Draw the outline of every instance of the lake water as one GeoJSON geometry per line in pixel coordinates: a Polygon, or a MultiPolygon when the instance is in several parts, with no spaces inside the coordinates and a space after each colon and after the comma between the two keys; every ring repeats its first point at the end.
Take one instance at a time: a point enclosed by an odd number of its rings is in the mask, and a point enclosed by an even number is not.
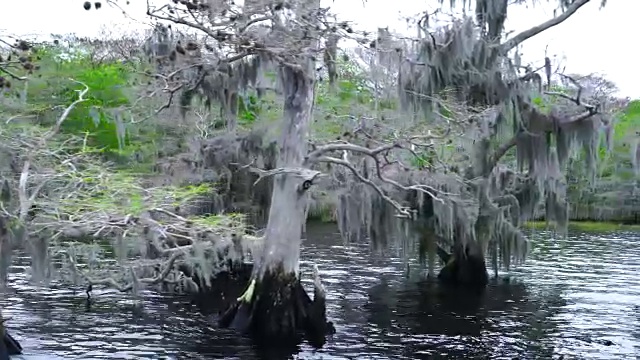
{"type": "MultiPolygon", "coordinates": [[[[417,359],[425,358],[474,359],[628,359],[640,357],[640,243],[638,234],[576,235],[564,240],[551,240],[551,234],[537,233],[533,249],[527,263],[510,272],[510,280],[491,285],[482,299],[444,292],[434,283],[420,281],[419,266],[413,261],[409,278],[405,277],[406,267],[401,257],[392,253],[379,254],[363,244],[344,245],[337,235],[334,226],[313,227],[304,245],[303,260],[317,262],[328,292],[328,317],[335,323],[337,332],[319,352],[303,344],[296,357],[300,359],[417,359]]],[[[79,289],[40,289],[28,285],[24,276],[25,266],[16,266],[10,278],[10,285],[0,302],[10,330],[34,359],[143,359],[209,359],[213,358],[244,359],[273,358],[256,351],[248,340],[230,331],[216,329],[214,319],[182,300],[147,293],[142,309],[134,305],[133,300],[111,290],[94,290],[95,303],[89,312],[85,306],[86,295],[79,289]]],[[[310,279],[307,271],[302,278],[310,289],[310,279]]]]}

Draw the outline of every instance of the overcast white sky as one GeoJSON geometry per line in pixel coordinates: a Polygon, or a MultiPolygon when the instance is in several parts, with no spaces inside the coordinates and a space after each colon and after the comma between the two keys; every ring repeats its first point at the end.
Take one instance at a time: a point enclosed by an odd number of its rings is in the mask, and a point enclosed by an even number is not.
{"type": "MultiPolygon", "coordinates": [[[[549,45],[549,54],[566,58],[567,72],[584,74],[596,72],[604,74],[619,86],[621,95],[640,99],[639,51],[636,36],[640,31],[640,21],[636,18],[640,11],[640,0],[609,0],[605,9],[599,10],[600,0],[592,0],[567,21],[527,41],[523,46],[524,60],[540,62],[544,57],[545,46],[549,45]]],[[[46,0],[12,1],[4,0],[2,6],[3,14],[28,14],[28,20],[23,16],[3,16],[0,26],[0,34],[25,35],[74,33],[80,36],[96,36],[104,29],[117,32],[129,32],[144,28],[146,0],[129,0],[131,5],[125,5],[125,0],[118,1],[136,21],[125,18],[119,10],[104,5],[100,11],[85,11],[82,6],[83,0],[46,0]]],[[[406,31],[407,25],[399,18],[433,8],[437,4],[436,0],[423,1],[411,0],[367,0],[365,5],[362,0],[324,0],[342,19],[356,22],[362,28],[374,29],[387,26],[398,31],[406,31]]],[[[510,7],[507,27],[511,30],[521,31],[552,17],[555,0],[551,0],[548,5],[544,0],[534,8],[510,7]]]]}

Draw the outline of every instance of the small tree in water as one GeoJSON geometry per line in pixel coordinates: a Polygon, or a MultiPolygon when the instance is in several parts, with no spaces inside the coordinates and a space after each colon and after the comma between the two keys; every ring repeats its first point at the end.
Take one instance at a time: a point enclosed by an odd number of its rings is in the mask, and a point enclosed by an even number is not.
{"type": "Polygon", "coordinates": [[[353,223],[352,218],[364,219],[372,239],[415,236],[423,253],[438,254],[445,265],[438,276],[447,282],[481,288],[489,281],[484,258],[488,251],[492,254],[494,270],[497,274],[499,262],[508,268],[513,260],[523,260],[528,249],[527,240],[519,228],[522,222],[540,215],[538,206],[543,205],[546,220],[557,221],[561,229],[566,227],[568,216],[563,170],[567,160],[576,149],[584,150],[590,174],[594,173],[601,128],[612,129],[604,103],[605,97],[584,100],[581,84],[554,70],[549,57],[538,68],[522,65],[516,49],[522,42],[564,21],[589,1],[561,2],[561,15],[503,41],[502,37],[509,4],[507,0],[492,2],[478,0],[475,19],[466,18],[432,32],[425,25],[427,18],[420,20],[418,27],[423,36],[408,46],[383,30],[373,46],[377,48],[375,59],[396,74],[399,99],[403,109],[423,113],[429,135],[412,137],[421,140],[420,145],[408,135],[405,139],[414,150],[407,156],[376,156],[371,163],[362,162],[365,172],[377,174],[381,189],[353,195],[360,184],[351,182],[351,190],[342,195],[339,219],[343,233],[357,234],[363,225],[353,223]],[[570,91],[553,91],[552,76],[564,77],[574,88],[570,91]],[[400,210],[410,222],[397,222],[392,216],[400,210]],[[419,163],[422,169],[401,164],[408,160],[419,163]],[[454,103],[462,105],[452,109],[454,103]]]}

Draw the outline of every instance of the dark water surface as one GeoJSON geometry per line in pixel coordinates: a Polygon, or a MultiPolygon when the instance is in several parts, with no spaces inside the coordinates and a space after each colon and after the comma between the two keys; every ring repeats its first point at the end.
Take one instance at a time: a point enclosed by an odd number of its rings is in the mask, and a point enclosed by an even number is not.
{"type": "MultiPolygon", "coordinates": [[[[550,235],[538,234],[534,241],[534,248],[526,264],[511,272],[511,282],[491,285],[483,299],[478,300],[462,294],[445,293],[437,285],[420,281],[419,267],[413,262],[410,279],[405,278],[405,266],[400,256],[377,254],[366,245],[344,245],[332,227],[313,228],[304,244],[303,259],[316,261],[328,292],[328,315],[336,325],[337,333],[322,350],[316,351],[302,344],[298,359],[420,359],[424,358],[473,359],[630,359],[640,358],[640,235],[631,232],[604,236],[582,235],[563,240],[549,240],[550,235]]],[[[184,301],[151,294],[145,297],[143,310],[135,306],[133,300],[110,290],[94,290],[95,303],[90,312],[85,309],[85,296],[83,291],[40,289],[27,285],[23,267],[17,267],[10,279],[10,289],[2,296],[1,305],[10,328],[29,354],[40,354],[40,358],[123,359],[153,358],[202,359],[216,358],[243,359],[259,358],[248,340],[227,331],[216,329],[212,318],[186,305],[184,301]]],[[[303,265],[303,280],[310,286],[308,268],[303,265]]]]}

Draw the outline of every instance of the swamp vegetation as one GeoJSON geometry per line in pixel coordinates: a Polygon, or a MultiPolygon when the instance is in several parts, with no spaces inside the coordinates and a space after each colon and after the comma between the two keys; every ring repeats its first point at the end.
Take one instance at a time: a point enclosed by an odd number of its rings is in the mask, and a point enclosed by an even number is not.
{"type": "Polygon", "coordinates": [[[220,323],[265,340],[306,339],[320,347],[333,329],[325,314],[325,290],[315,267],[313,298],[300,284],[299,257],[306,220],[314,217],[336,222],[345,241],[370,240],[376,247],[395,242],[416,250],[431,276],[440,260],[439,278],[446,284],[481,290],[488,282],[487,260],[494,273],[524,260],[530,245],[523,229],[529,221],[544,219],[564,231],[571,219],[626,223],[636,221],[636,179],[639,163],[640,102],[614,97],[615,86],[598,76],[566,74],[545,55],[535,64],[522,63],[519,44],[579,13],[588,0],[560,1],[559,16],[509,38],[503,33],[510,2],[477,0],[472,17],[461,18],[445,26],[430,25],[430,13],[416,17],[417,37],[408,40],[381,28],[375,35],[356,30],[352,24],[338,20],[316,0],[269,2],[246,0],[241,7],[225,1],[196,2],[176,1],[146,10],[157,23],[144,37],[102,40],[61,37],[49,42],[1,39],[6,46],[0,59],[2,210],[0,221],[0,269],[4,281],[15,249],[24,248],[31,255],[31,279],[46,285],[55,279],[77,286],[108,286],[138,296],[145,287],[175,293],[211,293],[220,276],[246,278],[246,290],[220,318],[220,323]],[[358,44],[346,51],[339,43],[358,44]]]}

